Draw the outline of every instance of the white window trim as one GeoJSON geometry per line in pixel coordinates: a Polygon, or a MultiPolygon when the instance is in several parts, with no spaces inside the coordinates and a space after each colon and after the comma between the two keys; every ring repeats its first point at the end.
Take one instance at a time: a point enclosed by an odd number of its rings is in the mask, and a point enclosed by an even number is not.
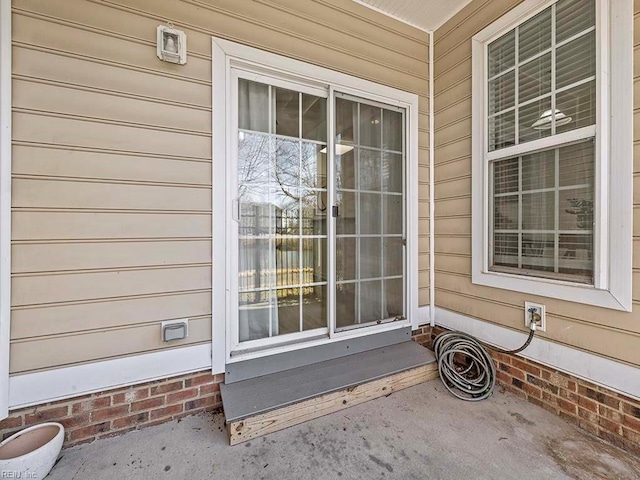
{"type": "Polygon", "coordinates": [[[606,229],[594,252],[595,264],[604,266],[595,272],[596,279],[595,286],[548,279],[527,277],[522,275],[492,272],[488,268],[488,233],[489,229],[488,164],[485,159],[485,45],[491,41],[554,2],[549,0],[526,0],[472,38],[472,132],[472,282],[476,284],[625,311],[632,310],[633,163],[633,0],[623,0],[612,2],[597,0],[597,22],[608,17],[608,28],[600,28],[596,47],[609,53],[607,65],[598,65],[597,87],[598,133],[599,168],[596,174],[596,185],[601,184],[599,178],[609,178],[603,189],[596,188],[596,203],[601,205],[596,214],[596,224],[606,229]],[[609,87],[602,89],[599,82],[605,82],[609,87]]]}
{"type": "MultiPolygon", "coordinates": [[[[406,183],[407,215],[407,314],[414,329],[420,324],[418,303],[418,95],[365,80],[332,70],[212,36],[212,63],[213,93],[212,97],[213,121],[212,149],[213,153],[212,224],[212,373],[224,372],[226,364],[231,362],[231,338],[229,324],[235,304],[231,296],[231,277],[234,273],[226,253],[230,235],[229,225],[232,207],[227,190],[229,186],[228,156],[233,151],[227,129],[231,126],[231,64],[244,64],[258,69],[262,67],[285,77],[292,75],[309,81],[327,85],[347,94],[405,108],[410,127],[406,133],[406,156],[407,160],[406,183]]],[[[338,333],[331,338],[282,346],[237,357],[233,361],[259,357],[371,334],[365,329],[338,333]]],[[[407,326],[405,322],[393,322],[375,332],[407,326]]]]}
{"type": "Polygon", "coordinates": [[[11,2],[0,2],[0,420],[8,416],[9,400],[9,371],[11,292],[11,133],[12,129],[11,116],[11,2]]]}

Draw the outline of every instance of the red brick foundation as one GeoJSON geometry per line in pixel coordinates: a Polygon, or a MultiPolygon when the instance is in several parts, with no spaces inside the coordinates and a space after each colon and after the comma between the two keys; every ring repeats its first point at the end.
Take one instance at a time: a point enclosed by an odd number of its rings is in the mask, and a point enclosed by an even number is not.
{"type": "Polygon", "coordinates": [[[77,445],[143,428],[201,412],[218,410],[222,407],[219,386],[223,379],[222,375],[212,375],[206,372],[191,374],[102,392],[13,411],[7,419],[0,421],[0,438],[5,438],[26,427],[46,421],[56,421],[64,425],[66,432],[64,447],[77,445]]]}
{"type": "MultiPolygon", "coordinates": [[[[224,376],[201,372],[64,400],[13,411],[7,419],[0,421],[0,438],[5,438],[25,427],[47,421],[61,422],[66,428],[65,447],[81,444],[143,428],[201,412],[220,410],[222,406],[219,388],[224,376]]],[[[640,401],[625,396],[516,355],[506,355],[488,350],[496,363],[498,385],[511,392],[616,445],[640,455],[640,401]]],[[[445,330],[439,327],[426,326],[413,331],[413,340],[430,348],[436,335],[445,330]]]]}
{"type": "MultiPolygon", "coordinates": [[[[555,414],[589,432],[613,444],[640,455],[640,401],[567,374],[517,355],[506,355],[487,349],[496,363],[497,377],[497,384],[512,393],[555,414]]],[[[431,349],[433,340],[437,335],[445,330],[439,327],[426,326],[413,331],[413,340],[431,349]]]]}

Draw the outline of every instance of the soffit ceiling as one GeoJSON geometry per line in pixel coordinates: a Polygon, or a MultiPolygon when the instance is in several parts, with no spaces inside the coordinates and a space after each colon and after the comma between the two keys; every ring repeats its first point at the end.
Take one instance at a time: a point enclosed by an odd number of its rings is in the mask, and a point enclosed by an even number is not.
{"type": "Polygon", "coordinates": [[[397,19],[426,31],[434,31],[472,0],[354,0],[356,2],[374,9],[397,19]]]}

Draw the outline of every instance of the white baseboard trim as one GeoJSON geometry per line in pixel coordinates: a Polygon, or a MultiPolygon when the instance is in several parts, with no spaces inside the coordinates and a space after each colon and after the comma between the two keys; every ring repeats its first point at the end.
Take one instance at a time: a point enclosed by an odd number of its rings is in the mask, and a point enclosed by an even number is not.
{"type": "Polygon", "coordinates": [[[9,376],[9,406],[11,410],[97,392],[210,369],[212,364],[211,343],[180,348],[173,348],[161,351],[85,364],[20,375],[9,376]]]}
{"type": "MultiPolygon", "coordinates": [[[[593,354],[552,342],[541,338],[535,337],[529,347],[519,355],[529,359],[636,399],[640,399],[640,369],[593,354]]],[[[470,334],[487,343],[506,349],[516,348],[526,341],[527,334],[519,332],[457,313],[452,311],[436,307],[435,318],[436,325],[470,334]]]]}
{"type": "Polygon", "coordinates": [[[420,327],[430,325],[430,305],[428,305],[419,307],[418,312],[418,316],[417,321],[412,322],[412,329],[416,329],[420,327]]]}

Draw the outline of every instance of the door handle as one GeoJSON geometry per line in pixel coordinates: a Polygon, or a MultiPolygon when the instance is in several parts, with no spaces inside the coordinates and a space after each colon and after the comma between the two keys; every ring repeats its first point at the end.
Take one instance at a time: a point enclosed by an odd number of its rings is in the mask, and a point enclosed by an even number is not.
{"type": "Polygon", "coordinates": [[[240,201],[237,197],[232,200],[232,210],[231,214],[232,216],[232,220],[236,222],[239,222],[240,210],[240,201]]]}

